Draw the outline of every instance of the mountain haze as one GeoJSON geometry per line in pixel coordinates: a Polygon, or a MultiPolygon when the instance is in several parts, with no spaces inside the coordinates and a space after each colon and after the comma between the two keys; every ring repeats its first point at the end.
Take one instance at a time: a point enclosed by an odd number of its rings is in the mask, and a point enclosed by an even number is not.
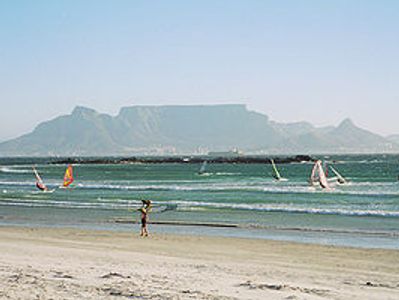
{"type": "Polygon", "coordinates": [[[399,144],[399,134],[397,135],[390,135],[386,138],[393,143],[399,144]]]}
{"type": "Polygon", "coordinates": [[[201,105],[179,106],[135,106],[122,108],[116,117],[99,113],[92,109],[79,106],[74,109],[71,114],[58,117],[40,124],[30,133],[0,144],[0,156],[27,156],[114,155],[203,153],[209,151],[224,151],[237,148],[246,152],[259,153],[332,153],[398,152],[399,146],[395,142],[357,127],[347,118],[340,125],[318,128],[306,122],[284,124],[271,121],[266,115],[248,110],[245,105],[201,105]]]}

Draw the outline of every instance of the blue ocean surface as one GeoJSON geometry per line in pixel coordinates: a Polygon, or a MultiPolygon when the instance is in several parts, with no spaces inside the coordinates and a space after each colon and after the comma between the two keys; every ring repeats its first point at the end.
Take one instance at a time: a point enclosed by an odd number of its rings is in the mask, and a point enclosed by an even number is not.
{"type": "MultiPolygon", "coordinates": [[[[149,221],[158,222],[204,223],[231,224],[236,226],[227,228],[207,226],[150,225],[150,231],[159,233],[196,234],[283,240],[359,247],[399,249],[399,155],[335,155],[318,157],[327,161],[348,180],[348,184],[339,185],[331,178],[331,190],[326,190],[309,186],[308,181],[313,165],[309,163],[278,164],[279,173],[289,181],[277,181],[272,178],[272,167],[268,164],[207,164],[205,174],[197,175],[200,165],[187,163],[181,164],[162,163],[158,164],[74,164],[75,181],[70,189],[60,189],[66,165],[49,163],[50,159],[0,158],[0,225],[66,227],[139,232],[139,225],[116,222],[122,220],[137,221],[139,216],[136,210],[144,199],[152,199],[154,206],[149,221]],[[33,163],[50,189],[55,189],[54,193],[44,193],[36,189],[32,167],[33,163]]],[[[335,176],[329,171],[329,177],[335,176]]]]}

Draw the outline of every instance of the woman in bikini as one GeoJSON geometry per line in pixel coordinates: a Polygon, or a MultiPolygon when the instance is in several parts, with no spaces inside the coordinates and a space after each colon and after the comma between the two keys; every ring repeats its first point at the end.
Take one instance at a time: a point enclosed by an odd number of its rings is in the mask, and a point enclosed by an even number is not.
{"type": "Polygon", "coordinates": [[[152,205],[150,200],[142,200],[143,204],[143,208],[142,206],[139,210],[141,213],[141,229],[140,234],[141,236],[145,236],[147,237],[149,235],[147,225],[148,218],[148,214],[151,210],[151,207],[152,205]]]}

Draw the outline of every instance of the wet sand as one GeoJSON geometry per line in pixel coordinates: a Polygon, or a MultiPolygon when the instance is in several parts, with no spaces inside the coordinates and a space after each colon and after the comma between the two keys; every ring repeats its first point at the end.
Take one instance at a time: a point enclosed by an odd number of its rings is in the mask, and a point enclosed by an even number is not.
{"type": "Polygon", "coordinates": [[[399,250],[362,249],[249,239],[169,235],[155,234],[148,238],[140,238],[136,232],[87,231],[76,229],[56,229],[34,228],[0,227],[0,299],[7,299],[399,299],[399,250]]]}

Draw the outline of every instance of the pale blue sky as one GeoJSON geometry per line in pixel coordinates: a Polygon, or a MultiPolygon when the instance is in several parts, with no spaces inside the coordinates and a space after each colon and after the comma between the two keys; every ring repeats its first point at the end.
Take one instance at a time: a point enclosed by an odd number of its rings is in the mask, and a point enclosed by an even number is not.
{"type": "Polygon", "coordinates": [[[399,133],[399,58],[399,1],[336,0],[332,1],[283,1],[217,0],[177,1],[0,1],[0,141],[28,132],[41,121],[72,112],[74,105],[85,105],[110,114],[116,114],[122,106],[138,104],[189,104],[246,103],[250,109],[265,113],[273,120],[284,122],[307,120],[316,125],[335,125],[348,116],[359,126],[381,134],[399,133]]]}

